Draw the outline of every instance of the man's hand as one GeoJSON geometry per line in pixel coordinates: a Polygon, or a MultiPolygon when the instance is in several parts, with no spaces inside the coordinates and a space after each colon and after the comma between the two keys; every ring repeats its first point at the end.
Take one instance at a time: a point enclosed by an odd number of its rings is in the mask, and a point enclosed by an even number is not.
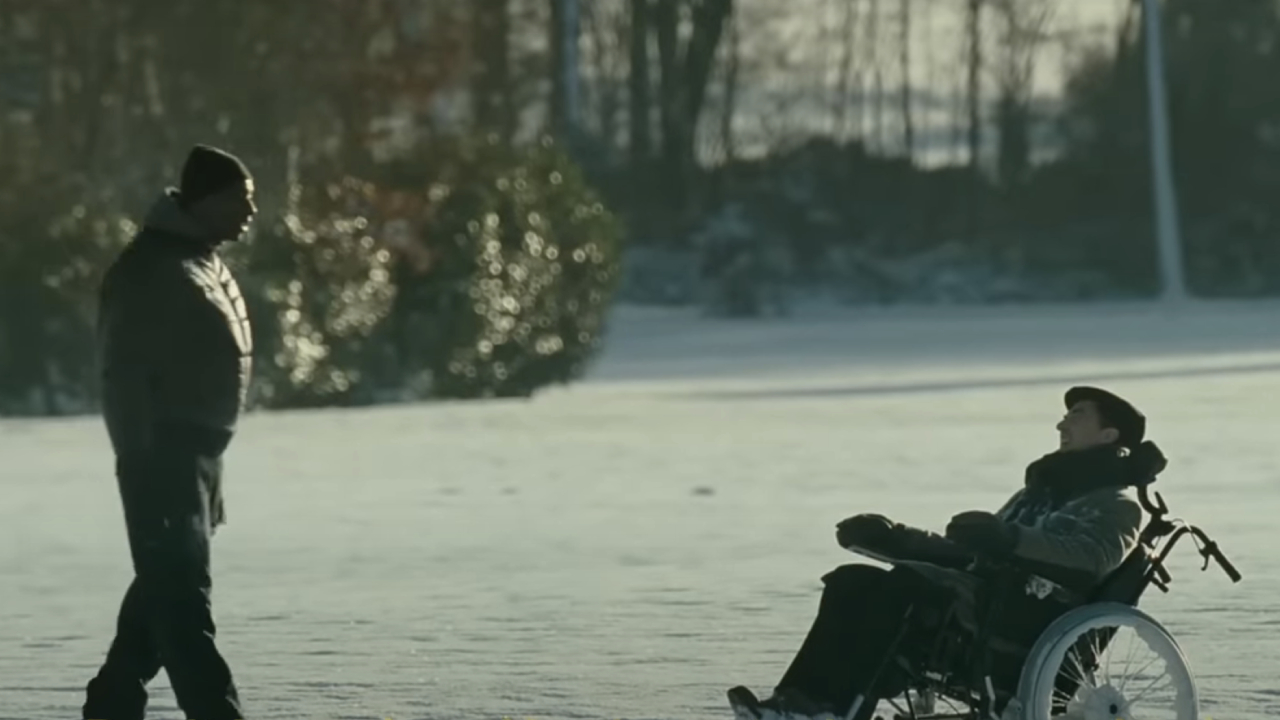
{"type": "Polygon", "coordinates": [[[846,519],[837,524],[837,531],[836,536],[838,544],[843,548],[848,548],[852,545],[865,546],[882,546],[890,541],[894,534],[895,524],[885,516],[877,514],[861,514],[846,519]]]}
{"type": "Polygon", "coordinates": [[[980,553],[998,557],[1011,555],[1017,545],[1019,528],[1014,524],[1004,522],[992,513],[984,511],[967,511],[953,517],[946,528],[945,537],[962,546],[980,553]]]}

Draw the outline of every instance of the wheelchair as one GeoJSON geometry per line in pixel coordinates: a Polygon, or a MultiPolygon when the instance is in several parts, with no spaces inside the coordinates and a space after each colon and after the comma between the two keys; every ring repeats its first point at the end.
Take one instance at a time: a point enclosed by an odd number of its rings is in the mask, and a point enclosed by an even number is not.
{"type": "MultiPolygon", "coordinates": [[[[1181,538],[1192,535],[1207,570],[1211,559],[1236,583],[1241,575],[1203,530],[1179,520],[1166,518],[1169,510],[1158,492],[1149,491],[1149,482],[1138,487],[1141,504],[1150,517],[1133,552],[1101,583],[1089,583],[1016,561],[978,558],[969,569],[986,581],[972,617],[963,622],[952,607],[935,612],[925,622],[920,607],[908,607],[896,637],[864,695],[856,699],[844,720],[871,717],[869,705],[883,701],[894,708],[893,720],[1131,720],[1144,717],[1142,701],[1159,690],[1167,699],[1152,703],[1170,720],[1200,720],[1196,682],[1180,647],[1163,625],[1136,606],[1151,584],[1167,594],[1172,578],[1163,563],[1181,538]],[[1031,594],[1059,600],[1046,623],[1015,639],[1001,629],[1007,599],[1031,594]],[[1156,657],[1140,662],[1127,655],[1124,670],[1135,670],[1135,677],[1113,678],[1113,659],[1107,655],[1121,633],[1134,634],[1156,657]],[[940,701],[950,706],[949,711],[938,711],[940,701]]],[[[848,550],[894,565],[900,562],[873,549],[854,546],[848,550]]]]}

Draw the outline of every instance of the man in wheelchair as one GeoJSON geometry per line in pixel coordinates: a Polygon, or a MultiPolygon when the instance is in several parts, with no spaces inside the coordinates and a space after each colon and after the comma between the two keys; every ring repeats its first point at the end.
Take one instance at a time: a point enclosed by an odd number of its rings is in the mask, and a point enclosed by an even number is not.
{"type": "Polygon", "coordinates": [[[983,558],[1006,559],[1053,581],[1035,593],[1030,585],[1004,590],[997,625],[1001,634],[1028,645],[1055,619],[1071,608],[1075,597],[1059,591],[1070,587],[1086,593],[1119,567],[1139,543],[1144,511],[1133,488],[1149,481],[1165,464],[1156,445],[1144,441],[1146,418],[1128,402],[1107,390],[1075,386],[1065,394],[1066,414],[1058,425],[1060,447],[1027,466],[1024,485],[995,513],[975,509],[953,516],[943,536],[898,524],[873,513],[848,518],[837,525],[837,540],[842,547],[894,564],[891,570],[860,564],[842,565],[823,577],[824,587],[816,619],[792,662],[768,699],[762,701],[743,686],[729,690],[729,699],[739,717],[764,717],[765,711],[795,717],[848,716],[857,701],[856,719],[871,718],[878,700],[896,697],[907,688],[896,663],[886,661],[891,649],[925,645],[945,618],[975,632],[981,624],[979,597],[992,590],[993,576],[984,572],[983,558]],[[909,606],[915,619],[909,626],[904,616],[909,606]],[[916,643],[902,642],[903,634],[911,632],[916,643]]]}

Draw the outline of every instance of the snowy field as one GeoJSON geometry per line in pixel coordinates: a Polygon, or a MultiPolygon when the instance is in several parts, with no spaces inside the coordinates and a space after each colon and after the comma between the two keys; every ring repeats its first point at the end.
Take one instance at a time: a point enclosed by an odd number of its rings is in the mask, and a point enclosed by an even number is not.
{"type": "MultiPolygon", "coordinates": [[[[1172,593],[1151,592],[1143,604],[1180,640],[1199,678],[1205,711],[1214,720],[1260,720],[1280,713],[1279,551],[1274,548],[1279,495],[1280,305],[1222,304],[1169,312],[1141,306],[974,310],[804,310],[791,319],[745,322],[704,320],[684,311],[620,310],[608,351],[590,381],[524,401],[252,416],[228,457],[228,522],[215,543],[215,607],[221,643],[240,684],[249,718],[408,720],[489,718],[726,719],[723,689],[740,682],[767,692],[784,669],[816,611],[821,573],[857,558],[835,546],[833,523],[856,512],[879,511],[905,522],[940,529],[954,511],[995,507],[1020,485],[1024,464],[1054,447],[1061,392],[1070,382],[1099,381],[1129,396],[1150,415],[1151,435],[1172,459],[1160,487],[1175,513],[1207,529],[1246,576],[1234,587],[1214,566],[1204,574],[1189,539],[1174,553],[1172,593]]],[[[78,719],[83,687],[104,654],[130,570],[104,430],[96,418],[65,421],[0,421],[0,719],[78,719]]],[[[151,718],[180,719],[163,675],[155,682],[151,718]]]]}

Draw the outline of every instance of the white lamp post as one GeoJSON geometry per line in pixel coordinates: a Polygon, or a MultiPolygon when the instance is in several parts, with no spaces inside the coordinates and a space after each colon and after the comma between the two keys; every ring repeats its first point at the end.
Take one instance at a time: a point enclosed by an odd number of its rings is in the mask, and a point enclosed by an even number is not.
{"type": "Polygon", "coordinates": [[[1176,193],[1173,177],[1167,100],[1166,96],[1160,0],[1141,0],[1146,33],[1146,59],[1155,219],[1162,285],[1162,298],[1167,302],[1180,303],[1189,299],[1185,278],[1176,193]]]}

